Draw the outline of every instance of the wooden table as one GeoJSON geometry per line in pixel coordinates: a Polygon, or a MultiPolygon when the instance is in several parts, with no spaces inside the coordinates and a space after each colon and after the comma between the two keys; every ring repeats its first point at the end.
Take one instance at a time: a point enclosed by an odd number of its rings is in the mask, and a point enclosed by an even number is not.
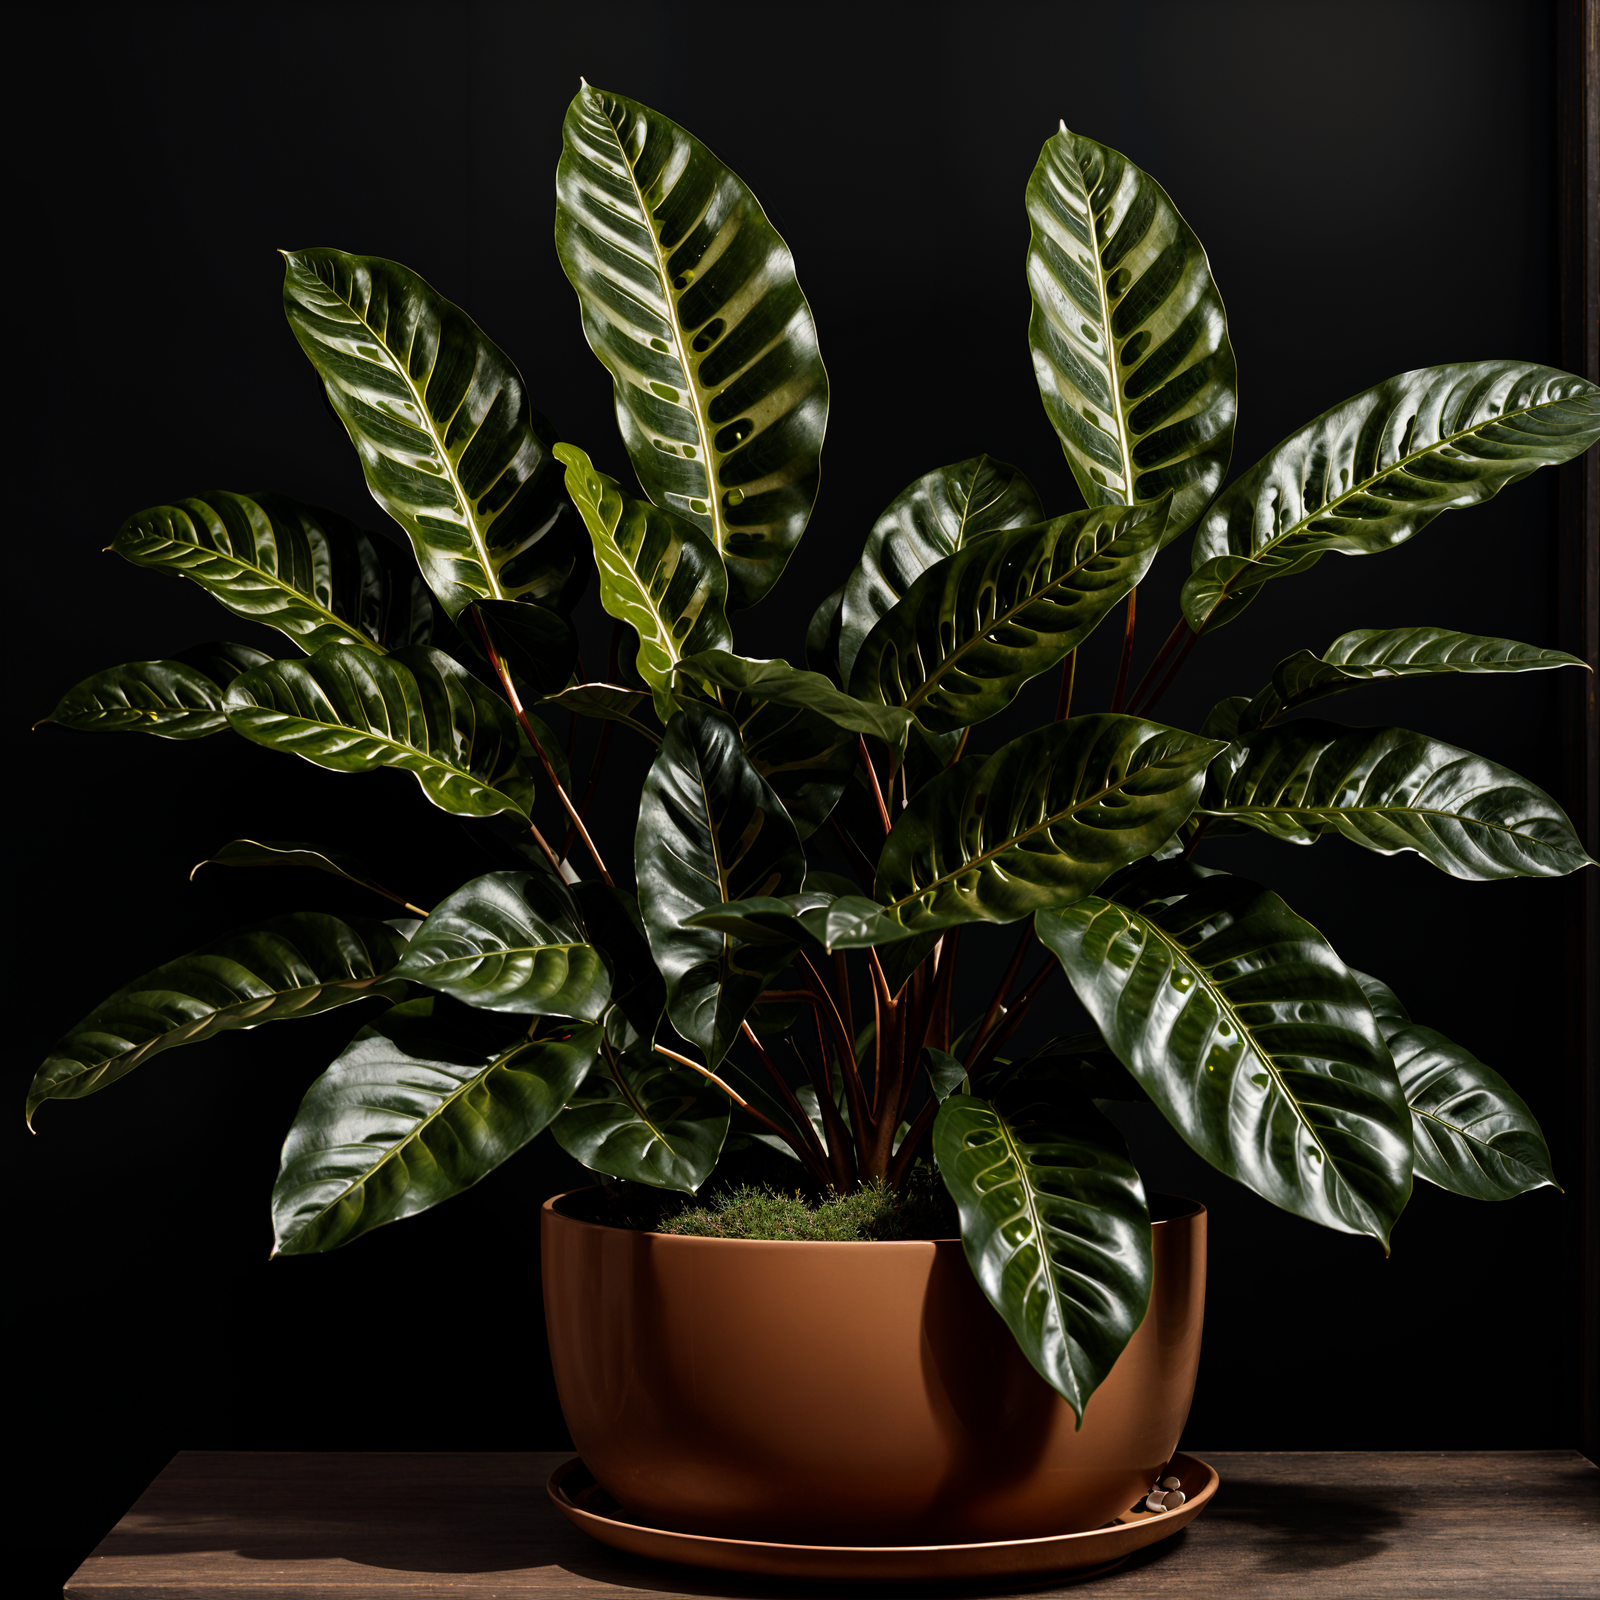
{"type": "MultiPolygon", "coordinates": [[[[545,1498],[544,1482],[562,1453],[185,1453],[178,1455],[67,1583],[65,1594],[135,1600],[237,1600],[469,1596],[513,1600],[591,1600],[612,1595],[805,1596],[811,1590],[706,1574],[630,1558],[589,1540],[566,1523],[545,1498]]],[[[1222,1475],[1218,1497],[1188,1529],[1084,1587],[1040,1591],[1119,1600],[1147,1597],[1268,1596],[1463,1600],[1600,1596],[1600,1470],[1576,1452],[1408,1453],[1215,1453],[1196,1448],[1222,1475]]],[[[840,1584],[825,1591],[833,1599],[862,1591],[840,1584]]]]}

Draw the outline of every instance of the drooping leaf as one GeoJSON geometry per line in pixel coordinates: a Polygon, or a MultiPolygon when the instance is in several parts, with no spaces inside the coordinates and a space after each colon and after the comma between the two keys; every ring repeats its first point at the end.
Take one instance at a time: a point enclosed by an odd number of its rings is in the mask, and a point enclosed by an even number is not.
{"type": "Polygon", "coordinates": [[[688,925],[691,916],[730,901],[799,891],[806,867],[798,835],[773,791],[748,762],[732,720],[711,708],[692,704],[675,716],[642,788],[635,853],[640,908],[654,959],[666,981],[668,1012],[678,1032],[703,1050],[714,1069],[738,1034],[738,1026],[773,973],[784,965],[784,952],[765,945],[740,944],[727,934],[688,925]]]}
{"type": "Polygon", "coordinates": [[[811,670],[825,674],[832,674],[842,683],[848,682],[848,675],[842,669],[839,658],[844,590],[842,585],[818,605],[809,622],[804,641],[805,661],[811,670]]]}
{"type": "Polygon", "coordinates": [[[817,710],[739,695],[728,708],[738,726],[745,751],[756,771],[771,785],[803,840],[808,837],[830,817],[857,763],[857,739],[817,710]]]}
{"type": "Polygon", "coordinates": [[[1397,629],[1365,629],[1350,631],[1334,641],[1319,659],[1304,649],[1278,663],[1271,683],[1255,696],[1238,721],[1238,731],[1249,732],[1262,727],[1285,711],[1369,680],[1471,673],[1498,673],[1542,670],[1565,665],[1586,666],[1580,657],[1504,639],[1421,626],[1397,629]]]}
{"type": "Polygon", "coordinates": [[[1146,855],[1170,836],[1194,808],[1207,762],[1225,747],[1170,728],[1125,715],[1097,714],[1046,726],[1010,742],[989,758],[966,757],[912,798],[883,844],[874,892],[887,911],[919,931],[971,920],[1013,921],[1045,907],[1064,905],[1096,888],[1111,872],[1146,855]]]}
{"type": "Polygon", "coordinates": [[[219,1032],[312,1015],[383,992],[405,945],[399,933],[371,919],[342,919],[320,913],[293,913],[233,931],[151,971],[111,994],[61,1038],[37,1072],[27,1098],[28,1118],[44,1100],[80,1098],[105,1087],[161,1051],[207,1038],[219,1032]]]}
{"type": "Polygon", "coordinates": [[[306,867],[333,875],[406,905],[400,896],[378,884],[366,866],[351,856],[340,852],[320,850],[306,843],[290,841],[262,841],[239,839],[225,844],[195,865],[190,874],[191,882],[202,866],[266,867],[288,865],[306,867]]]}
{"type": "Polygon", "coordinates": [[[533,1139],[564,1108],[597,1057],[602,1030],[594,1024],[530,1039],[524,1025],[505,1018],[479,1018],[475,1027],[433,996],[397,1006],[362,1030],[310,1088],[287,1135],[272,1201],[276,1255],[306,1254],[336,1248],[386,1223],[417,1214],[470,1187],[533,1139]]]}
{"type": "Polygon", "coordinates": [[[574,446],[557,445],[556,458],[566,466],[566,487],[579,509],[592,540],[600,576],[601,602],[608,613],[633,627],[640,641],[635,670],[656,694],[657,714],[664,723],[671,717],[673,674],[680,660],[699,651],[730,648],[732,640],[726,617],[727,577],[712,542],[696,525],[670,511],[627,495],[615,481],[596,471],[585,454],[574,446]]]}
{"type": "Polygon", "coordinates": [[[790,948],[797,944],[812,943],[826,952],[879,946],[913,938],[915,932],[887,915],[879,904],[861,895],[838,896],[808,890],[785,896],[758,896],[719,905],[687,918],[690,927],[716,929],[750,944],[790,948]]]}
{"type": "Polygon", "coordinates": [[[1221,874],[1174,902],[1120,903],[1093,896],[1035,918],[1038,937],[1055,953],[1102,1036],[1187,1143],[1212,1164],[1282,1209],[1343,1231],[1374,1236],[1384,1244],[1411,1191],[1410,1120],[1393,1064],[1361,987],[1319,933],[1270,890],[1221,874]]]}
{"type": "Polygon", "coordinates": [[[1164,545],[1192,523],[1220,487],[1231,456],[1236,410],[1236,368],[1223,309],[1203,248],[1159,184],[1117,152],[1062,127],[1045,144],[1026,188],[1026,204],[1031,230],[1026,272],[1033,304],[1028,334],[1040,393],[1081,491],[1090,505],[1151,503],[1172,492],[1172,509],[1160,539],[1164,545]]]}
{"type": "Polygon", "coordinates": [[[911,714],[896,707],[850,698],[819,673],[797,670],[782,660],[752,660],[720,648],[699,652],[680,661],[677,670],[682,676],[775,704],[816,712],[840,729],[876,737],[899,755],[904,753],[912,720],[911,714]]]}
{"type": "Polygon", "coordinates": [[[703,1076],[647,1049],[621,1053],[608,1043],[601,1067],[592,1073],[551,1127],[554,1138],[567,1153],[594,1171],[659,1188],[695,1193],[711,1174],[726,1138],[733,1101],[703,1076]]]}
{"type": "Polygon", "coordinates": [[[967,1094],[945,1098],[934,1123],[933,1142],[941,1176],[959,1210],[964,1253],[984,1294],[1006,1322],[1031,1364],[1073,1408],[1081,1427],[1086,1405],[1145,1316],[1153,1277],[1149,1215],[1141,1180],[1116,1129],[1086,1100],[1001,1107],[967,1094]]]}
{"type": "Polygon", "coordinates": [[[929,732],[946,733],[991,717],[1010,703],[1026,681],[1058,664],[1141,579],[1157,551],[1166,506],[1137,508],[1113,507],[1071,514],[1031,527],[990,535],[929,566],[873,628],[856,657],[848,687],[852,698],[906,708],[929,732]]]}
{"type": "Polygon", "coordinates": [[[97,672],[71,688],[38,725],[52,724],[77,731],[96,732],[142,731],[178,741],[204,737],[226,729],[225,697],[227,686],[241,673],[271,661],[270,656],[246,646],[217,641],[191,648],[172,659],[126,663],[97,672]]]}
{"type": "Polygon", "coordinates": [[[1385,855],[1411,850],[1454,877],[1472,880],[1564,875],[1590,862],[1569,820],[1548,794],[1504,767],[1427,736],[1397,728],[1354,729],[1312,719],[1303,719],[1242,738],[1215,762],[1200,816],[1244,824],[1288,842],[1307,844],[1329,831],[1385,855]]]}
{"type": "Polygon", "coordinates": [[[611,978],[602,954],[586,941],[569,887],[549,873],[494,872],[472,880],[444,898],[410,942],[394,976],[416,981],[469,1005],[498,1011],[599,1021],[611,996],[611,978]]]}
{"type": "Polygon", "coordinates": [[[660,745],[660,735],[639,719],[640,714],[652,705],[651,691],[598,683],[586,683],[568,687],[546,697],[543,703],[549,708],[621,723],[656,747],[660,745]]]}
{"type": "Polygon", "coordinates": [[[335,642],[349,642],[378,652],[431,641],[433,610],[426,585],[402,549],[364,531],[332,511],[306,505],[275,492],[248,495],[218,491],[137,513],[124,523],[110,547],[133,563],[191,578],[235,615],[278,629],[308,653],[335,642]]]}
{"type": "Polygon", "coordinates": [[[460,815],[483,816],[509,810],[526,817],[534,793],[519,756],[520,734],[508,705],[443,653],[420,645],[382,656],[347,645],[332,645],[303,662],[276,662],[243,675],[229,688],[228,724],[254,742],[291,753],[335,771],[361,771],[388,766],[412,772],[433,804],[460,815]]]}
{"type": "Polygon", "coordinates": [[[1358,555],[1385,551],[1410,539],[1443,511],[1477,504],[1542,466],[1557,464],[1579,454],[1600,437],[1600,390],[1577,377],[1526,362],[1491,361],[1445,365],[1405,372],[1342,403],[1281,442],[1219,497],[1199,525],[1181,603],[1194,630],[1214,629],[1237,616],[1266,581],[1306,570],[1328,551],[1358,555]]]}
{"type": "Polygon", "coordinates": [[[842,590],[835,649],[841,681],[848,682],[857,655],[876,623],[902,599],[913,582],[930,566],[986,534],[1043,523],[1047,516],[1030,481],[1015,467],[982,455],[924,474],[900,493],[873,525],[858,564],[842,590]]]}
{"type": "Polygon", "coordinates": [[[931,1094],[941,1102],[957,1091],[967,1075],[961,1061],[947,1052],[931,1047],[924,1047],[921,1058],[931,1094]]]}
{"type": "Polygon", "coordinates": [[[1530,1109],[1497,1072],[1435,1030],[1415,1024],[1387,986],[1363,973],[1353,973],[1373,1006],[1411,1112],[1415,1174],[1453,1193],[1480,1200],[1503,1200],[1546,1185],[1557,1186],[1546,1141],[1530,1109]]]}
{"type": "Polygon", "coordinates": [[[634,468],[651,502],[692,520],[727,564],[730,608],[748,608],[772,587],[804,531],[817,491],[829,393],[811,313],[795,278],[792,256],[747,187],[690,133],[656,111],[585,84],[567,111],[557,178],[556,250],[579,298],[587,341],[614,379],[617,419],[634,468]]]}
{"type": "Polygon", "coordinates": [[[466,314],[408,268],[381,258],[313,248],[285,254],[284,308],[295,337],[323,381],[326,396],[352,439],[372,495],[406,532],[428,585],[451,618],[473,600],[527,598],[564,610],[580,569],[581,537],[549,453],[556,437],[547,420],[533,411],[516,367],[466,314]]]}

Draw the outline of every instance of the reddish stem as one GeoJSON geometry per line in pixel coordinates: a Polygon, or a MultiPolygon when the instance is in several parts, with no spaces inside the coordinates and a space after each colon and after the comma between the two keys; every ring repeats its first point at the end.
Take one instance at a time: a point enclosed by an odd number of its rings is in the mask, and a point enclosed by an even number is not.
{"type": "Polygon", "coordinates": [[[1138,714],[1143,717],[1148,717],[1181,670],[1192,650],[1201,637],[1200,633],[1191,633],[1177,654],[1166,674],[1141,707],[1138,714]]]}
{"type": "Polygon", "coordinates": [[[1024,1019],[1035,998],[1051,975],[1062,970],[1053,953],[1045,965],[1029,984],[993,1035],[982,1056],[973,1066],[973,1076],[980,1072],[990,1064],[994,1057],[1024,1019]]]}
{"type": "Polygon", "coordinates": [[[1063,663],[1061,684],[1058,694],[1054,720],[1057,722],[1066,721],[1069,715],[1075,681],[1077,651],[1074,649],[1068,653],[1063,663]]]}
{"type": "Polygon", "coordinates": [[[1137,704],[1146,687],[1163,667],[1180,640],[1183,632],[1187,627],[1187,620],[1181,615],[1136,686],[1128,701],[1130,708],[1137,704]]]}
{"type": "Polygon", "coordinates": [[[858,735],[859,754],[869,775],[880,818],[885,834],[889,832],[892,825],[890,815],[865,739],[864,735],[858,735]]]}
{"type": "Polygon", "coordinates": [[[1114,715],[1122,710],[1133,650],[1135,631],[1135,616],[1137,587],[1128,593],[1124,643],[1110,709],[1114,715]]]}
{"type": "Polygon", "coordinates": [[[964,1063],[970,1076],[974,1064],[1017,976],[1032,938],[1032,921],[1031,916],[1026,922],[1012,957],[994,993],[993,997],[968,1050],[964,1063]]]}

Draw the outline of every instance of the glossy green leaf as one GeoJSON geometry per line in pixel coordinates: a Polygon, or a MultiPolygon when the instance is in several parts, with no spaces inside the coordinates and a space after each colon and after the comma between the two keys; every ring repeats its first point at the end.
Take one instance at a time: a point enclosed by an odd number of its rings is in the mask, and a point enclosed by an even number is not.
{"type": "MultiPolygon", "coordinates": [[[[475,609],[486,624],[496,649],[510,672],[524,702],[558,693],[570,683],[578,657],[578,638],[569,621],[548,607],[526,601],[484,601],[475,602],[475,609]]],[[[462,634],[472,646],[474,656],[489,665],[476,629],[463,618],[462,634]]],[[[492,675],[486,681],[496,681],[492,675]]]]}
{"type": "Polygon", "coordinates": [[[635,666],[641,679],[656,693],[657,712],[663,722],[670,719],[674,670],[684,657],[703,650],[728,648],[732,641],[726,618],[727,578],[714,546],[696,525],[670,511],[627,495],[613,479],[596,471],[585,454],[572,445],[557,445],[556,458],[566,466],[566,485],[590,533],[599,570],[602,605],[609,614],[632,626],[640,641],[635,666]]]}
{"type": "Polygon", "coordinates": [[[710,1175],[727,1136],[732,1100],[704,1076],[644,1050],[620,1054],[608,1044],[603,1067],[592,1073],[551,1127],[553,1136],[565,1151],[593,1171],[659,1188],[695,1193],[710,1175]]]}
{"type": "Polygon", "coordinates": [[[467,315],[411,270],[395,262],[325,248],[285,253],[284,308],[295,337],[322,379],[328,399],[352,439],[373,497],[406,532],[428,585],[452,618],[473,600],[528,598],[564,610],[577,573],[582,540],[550,455],[556,434],[531,407],[516,367],[467,315]]]}
{"type": "Polygon", "coordinates": [[[900,493],[873,525],[858,564],[842,590],[835,651],[841,680],[848,682],[857,655],[876,623],[902,599],[913,582],[929,567],[986,534],[1034,525],[1047,520],[1045,511],[1030,481],[1015,467],[982,455],[924,474],[900,493]]]}
{"type": "Polygon", "coordinates": [[[661,742],[659,733],[639,719],[642,713],[647,714],[652,704],[652,692],[601,683],[586,683],[568,687],[544,698],[542,705],[552,711],[563,711],[620,723],[658,748],[661,742]]]}
{"type": "Polygon", "coordinates": [[[412,772],[433,804],[460,815],[485,816],[508,810],[526,817],[534,793],[519,756],[520,734],[508,705],[441,651],[413,646],[384,657],[346,645],[333,645],[302,662],[277,662],[239,677],[229,689],[228,724],[253,741],[337,771],[363,771],[388,766],[412,772]]]}
{"type": "Polygon", "coordinates": [[[1427,736],[1397,728],[1351,729],[1311,718],[1254,733],[1234,744],[1215,763],[1200,815],[1245,825],[1289,842],[1305,844],[1330,831],[1383,855],[1412,850],[1453,877],[1472,880],[1564,875],[1590,862],[1566,815],[1546,793],[1504,767],[1427,736]]]}
{"type": "Polygon", "coordinates": [[[739,695],[728,708],[739,728],[741,741],[753,767],[771,786],[804,840],[827,820],[857,765],[858,739],[817,710],[739,695]]]}
{"type": "Polygon", "coordinates": [[[428,590],[404,549],[359,529],[340,515],[273,493],[246,495],[219,491],[139,512],[123,524],[110,548],[133,563],[191,578],[235,615],[278,629],[308,653],[335,642],[348,642],[379,651],[430,641],[434,613],[428,590]]]}
{"type": "Polygon", "coordinates": [[[810,942],[827,952],[872,947],[914,938],[914,932],[886,914],[883,907],[862,895],[836,896],[808,890],[785,896],[759,896],[719,905],[687,918],[690,927],[717,929],[749,944],[791,947],[810,942]]]}
{"type": "Polygon", "coordinates": [[[677,671],[686,678],[783,706],[815,711],[838,728],[875,737],[901,756],[904,752],[912,720],[910,713],[892,706],[857,700],[841,692],[821,673],[797,670],[782,660],[753,660],[719,649],[702,651],[679,662],[677,671]]]}
{"type": "Polygon", "coordinates": [[[1086,1405],[1145,1316],[1152,1282],[1152,1248],[1148,1210],[1141,1181],[1117,1130],[1086,1101],[999,1107],[975,1096],[958,1094],[943,1100],[934,1125],[933,1145],[941,1176],[960,1213],[963,1251],[984,1294],[1003,1318],[1030,1362],[1083,1420],[1086,1405]]]}
{"type": "Polygon", "coordinates": [[[612,976],[611,1004],[607,1017],[611,1035],[620,1049],[634,1049],[638,1043],[653,1044],[665,1008],[665,986],[651,954],[635,895],[590,879],[569,886],[581,916],[583,931],[589,943],[602,952],[612,976]],[[626,1031],[617,1025],[618,1013],[626,1021],[626,1031]]]}
{"type": "Polygon", "coordinates": [[[76,684],[36,726],[51,724],[77,731],[94,732],[141,731],[180,741],[203,737],[226,729],[225,689],[240,673],[270,662],[270,656],[246,646],[218,641],[194,647],[171,659],[128,663],[104,669],[76,684]]]}
{"type": "Polygon", "coordinates": [[[1081,491],[1090,505],[1151,503],[1172,492],[1172,509],[1161,536],[1163,545],[1191,524],[1215,494],[1226,474],[1233,444],[1237,375],[1224,312],[1203,248],[1159,184],[1115,151],[1062,127],[1045,144],[1026,188],[1026,204],[1031,230],[1026,273],[1033,305],[1028,335],[1041,396],[1081,491]]]}
{"type": "Polygon", "coordinates": [[[1251,732],[1288,710],[1370,680],[1458,674],[1522,672],[1586,663],[1576,656],[1504,639],[1463,633],[1431,627],[1419,626],[1399,629],[1358,629],[1340,636],[1319,658],[1304,650],[1282,660],[1274,671],[1272,682],[1255,696],[1237,722],[1239,731],[1251,732]]]}
{"type": "Polygon", "coordinates": [[[159,1052],[230,1030],[316,1014],[388,990],[385,986],[404,948],[404,939],[383,923],[366,919],[342,919],[319,913],[294,913],[235,930],[145,974],[107,997],[59,1040],[35,1076],[26,1101],[28,1118],[43,1100],[80,1098],[107,1086],[159,1052]]]}
{"type": "Polygon", "coordinates": [[[321,850],[303,842],[238,839],[224,845],[196,864],[190,873],[191,882],[202,866],[267,867],[291,865],[311,868],[340,878],[404,905],[408,904],[398,895],[377,883],[366,865],[345,853],[321,850]]]}
{"type": "Polygon", "coordinates": [[[1412,1152],[1408,1112],[1392,1061],[1360,986],[1320,934],[1273,893],[1240,879],[1220,874],[1174,902],[1119,903],[1092,896],[1036,918],[1037,936],[1055,953],[1106,1042],[1190,1146],[1217,1168],[1283,1209],[1342,1231],[1371,1235],[1384,1243],[1410,1192],[1412,1152]]]}
{"type": "Polygon", "coordinates": [[[1579,454],[1600,437],[1600,390],[1577,377],[1526,362],[1490,361],[1445,365],[1403,373],[1338,405],[1280,443],[1220,496],[1199,525],[1182,599],[1184,613],[1196,632],[1232,621],[1266,581],[1306,570],[1328,551],[1358,555],[1384,551],[1407,541],[1443,511],[1477,504],[1542,466],[1558,464],[1579,454]]]}
{"type": "Polygon", "coordinates": [[[1454,1193],[1480,1200],[1504,1200],[1546,1185],[1558,1187],[1542,1130],[1526,1104],[1499,1074],[1434,1029],[1416,1025],[1389,988],[1362,973],[1353,973],[1373,1007],[1411,1112],[1415,1175],[1454,1193]]]}
{"type": "Polygon", "coordinates": [[[500,1017],[497,1026],[468,1027],[431,997],[397,1006],[360,1032],[307,1092],[287,1137],[272,1197],[275,1255],[304,1254],[336,1248],[383,1224],[417,1214],[472,1186],[537,1135],[565,1106],[598,1055],[601,1029],[592,1025],[529,1040],[524,1026],[500,1017]]]}
{"type": "Polygon", "coordinates": [[[1064,905],[1093,890],[1113,871],[1150,853],[1172,835],[1197,802],[1206,764],[1223,745],[1125,715],[1097,714],[1052,724],[1011,741],[986,760],[968,756],[913,797],[883,844],[874,897],[908,926],[922,930],[971,920],[1012,921],[1046,907],[1064,905]]]}
{"type": "Polygon", "coordinates": [[[851,697],[906,708],[928,731],[945,734],[1003,711],[1028,680],[1058,664],[1141,579],[1157,551],[1166,511],[1165,504],[1133,510],[1121,506],[1074,513],[1037,526],[990,535],[929,566],[875,626],[856,657],[848,684],[851,697]]]}
{"type": "Polygon", "coordinates": [[[656,111],[585,84],[567,111],[557,175],[556,249],[578,296],[587,340],[613,377],[618,422],[635,471],[651,502],[692,520],[727,564],[730,607],[750,607],[774,585],[806,526],[817,491],[829,393],[811,312],[796,280],[791,254],[747,187],[691,134],[656,111]]]}
{"type": "Polygon", "coordinates": [[[805,660],[810,670],[833,675],[841,682],[848,682],[848,676],[841,668],[839,656],[840,651],[844,589],[842,584],[819,604],[808,623],[804,641],[805,660]]]}
{"type": "Polygon", "coordinates": [[[785,956],[768,946],[742,944],[715,930],[688,926],[691,916],[730,901],[799,891],[805,875],[805,862],[798,835],[769,784],[755,771],[741,747],[736,725],[722,713],[694,704],[675,716],[642,788],[635,851],[639,904],[652,953],[667,985],[667,1010],[679,1033],[702,1049],[714,1069],[738,1034],[740,1023],[785,956]]]}
{"type": "Polygon", "coordinates": [[[466,1004],[499,1011],[599,1021],[610,998],[611,980],[603,955],[586,941],[570,889],[549,873],[495,872],[472,880],[445,898],[433,911],[409,945],[394,975],[419,982],[466,1004]]]}

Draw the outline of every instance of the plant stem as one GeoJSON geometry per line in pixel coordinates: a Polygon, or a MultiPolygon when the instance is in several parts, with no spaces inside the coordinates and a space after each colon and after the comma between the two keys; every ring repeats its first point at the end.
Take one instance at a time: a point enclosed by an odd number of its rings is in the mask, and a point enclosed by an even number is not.
{"type": "Polygon", "coordinates": [[[607,886],[614,888],[614,882],[570,797],[560,781],[522,706],[508,670],[495,647],[484,619],[475,605],[469,608],[483,644],[517,720],[543,767],[548,778],[607,886]]]}
{"type": "Polygon", "coordinates": [[[1137,704],[1146,687],[1165,664],[1173,649],[1177,647],[1183,632],[1187,627],[1186,619],[1181,613],[1178,620],[1136,686],[1128,701],[1130,711],[1137,704]]]}
{"type": "Polygon", "coordinates": [[[823,1022],[822,1009],[820,1005],[813,1013],[819,1048],[820,1075],[814,1072],[791,1039],[791,1046],[799,1057],[817,1096],[819,1111],[828,1140],[828,1155],[832,1184],[838,1194],[848,1193],[852,1187],[855,1168],[855,1148],[833,1096],[831,1076],[828,1069],[829,1051],[823,1022]]]}
{"type": "Polygon", "coordinates": [[[1122,711],[1133,649],[1135,633],[1135,617],[1137,586],[1129,592],[1125,628],[1125,634],[1117,678],[1110,708],[1113,714],[1122,711]]]}
{"type": "Polygon", "coordinates": [[[892,825],[890,815],[866,742],[864,735],[858,735],[859,754],[869,775],[880,818],[885,834],[889,832],[892,825]]]}
{"type": "Polygon", "coordinates": [[[830,816],[829,823],[844,848],[852,869],[865,894],[870,898],[875,874],[871,862],[850,837],[836,817],[830,816]]]}
{"type": "Polygon", "coordinates": [[[529,821],[529,830],[535,842],[544,855],[552,870],[560,881],[566,882],[566,876],[562,869],[560,861],[550,846],[540,833],[536,825],[529,821]]]}
{"type": "Polygon", "coordinates": [[[854,1022],[848,965],[843,951],[835,951],[833,955],[834,971],[837,994],[837,1002],[845,1035],[851,1042],[852,1053],[856,1034],[854,1022]]]}
{"type": "MultiPolygon", "coordinates": [[[[828,1180],[827,1154],[817,1137],[810,1120],[784,1076],[747,1022],[741,1022],[741,1029],[774,1084],[807,1144],[800,1151],[802,1159],[825,1184],[828,1180]]],[[[783,1134],[785,1141],[795,1148],[795,1140],[790,1134],[783,1134]]]]}
{"type": "MultiPolygon", "coordinates": [[[[606,719],[601,729],[586,788],[578,807],[579,818],[585,816],[595,793],[600,775],[615,725],[612,721],[606,719]]],[[[576,830],[570,827],[564,845],[564,853],[570,854],[571,846],[576,836],[576,830]]]]}
{"type": "MultiPolygon", "coordinates": [[[[800,952],[796,963],[816,996],[819,1036],[824,1018],[832,1031],[839,1060],[841,1078],[858,1142],[865,1139],[869,1118],[865,1092],[855,1060],[854,1044],[838,1008],[809,957],[800,952]]],[[[819,1089],[819,1098],[831,1105],[831,1079],[819,1089]]],[[[824,1073],[826,1078],[827,1050],[823,1048],[824,1073]]]]}
{"type": "Polygon", "coordinates": [[[1067,655],[1063,663],[1061,684],[1058,694],[1054,720],[1058,722],[1068,720],[1075,681],[1077,651],[1075,647],[1067,655]]]}
{"type": "Polygon", "coordinates": [[[916,1151],[935,1119],[940,1103],[930,1087],[927,1100],[911,1123],[906,1135],[891,1161],[885,1179],[891,1188],[896,1188],[903,1182],[905,1174],[915,1157],[916,1151]]]}
{"type": "Polygon", "coordinates": [[[1032,938],[1033,924],[1031,916],[1026,922],[1017,945],[970,1046],[964,1063],[970,1077],[977,1058],[1019,972],[1032,938]]]}
{"type": "Polygon", "coordinates": [[[1190,859],[1193,853],[1210,823],[1211,818],[1203,818],[1198,823],[1193,834],[1179,859],[1186,862],[1190,859]]]}
{"type": "Polygon", "coordinates": [[[982,1057],[973,1067],[974,1074],[988,1066],[1001,1047],[1021,1023],[1034,1000],[1048,978],[1062,969],[1052,953],[1045,965],[1032,980],[996,1030],[984,1051],[982,1057]]]}
{"type": "Polygon", "coordinates": [[[1148,717],[1182,668],[1194,646],[1199,641],[1201,634],[1191,632],[1173,661],[1168,671],[1140,709],[1139,715],[1148,717]]]}

